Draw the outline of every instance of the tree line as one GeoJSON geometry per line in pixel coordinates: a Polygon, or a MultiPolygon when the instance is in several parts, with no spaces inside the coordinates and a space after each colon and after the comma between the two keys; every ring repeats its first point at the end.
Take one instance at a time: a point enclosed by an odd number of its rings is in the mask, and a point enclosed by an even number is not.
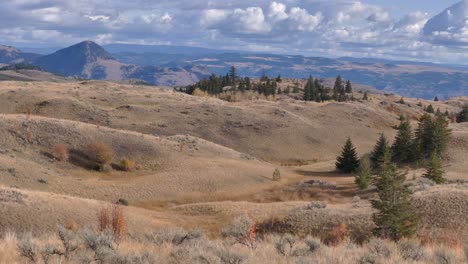
{"type": "MultiPolygon", "coordinates": [[[[217,76],[214,74],[192,85],[187,86],[182,89],[185,93],[192,94],[197,88],[211,95],[217,95],[225,92],[225,88],[237,92],[253,91],[266,96],[273,96],[280,94],[299,93],[300,85],[297,81],[293,87],[282,88],[277,84],[283,82],[280,74],[275,78],[270,78],[264,72],[258,82],[254,82],[248,77],[240,77],[237,73],[236,69],[233,65],[229,72],[224,75],[217,76]]],[[[319,79],[310,76],[307,80],[303,88],[302,86],[303,94],[302,100],[309,101],[323,102],[329,100],[333,100],[341,102],[354,99],[352,95],[353,90],[351,81],[344,81],[341,76],[337,77],[333,88],[325,87],[319,79]]]]}

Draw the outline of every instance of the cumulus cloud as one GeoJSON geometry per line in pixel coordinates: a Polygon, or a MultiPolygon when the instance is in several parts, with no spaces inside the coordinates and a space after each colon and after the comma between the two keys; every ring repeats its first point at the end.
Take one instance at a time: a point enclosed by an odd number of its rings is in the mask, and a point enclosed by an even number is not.
{"type": "Polygon", "coordinates": [[[162,0],[158,1],[142,0],[130,1],[116,0],[110,5],[108,0],[82,0],[78,1],[56,0],[9,0],[2,4],[0,11],[0,38],[7,44],[17,44],[23,46],[41,44],[64,46],[85,39],[92,39],[102,43],[156,43],[204,46],[214,48],[221,48],[330,56],[362,56],[404,58],[450,59],[459,57],[466,58],[468,43],[468,0],[464,0],[431,19],[432,15],[416,10],[411,13],[396,18],[392,10],[361,0],[332,0],[328,1],[308,0],[239,0],[235,1],[213,0],[209,1],[185,0],[162,0]]]}

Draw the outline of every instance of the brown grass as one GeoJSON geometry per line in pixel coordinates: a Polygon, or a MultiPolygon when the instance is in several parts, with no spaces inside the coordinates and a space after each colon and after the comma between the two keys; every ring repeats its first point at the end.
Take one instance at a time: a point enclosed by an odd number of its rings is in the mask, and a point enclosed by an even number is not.
{"type": "Polygon", "coordinates": [[[127,231],[127,224],[125,219],[124,216],[122,207],[118,206],[119,205],[114,205],[112,209],[112,232],[114,237],[114,241],[118,243],[120,243],[125,236],[125,235],[127,231]]]}

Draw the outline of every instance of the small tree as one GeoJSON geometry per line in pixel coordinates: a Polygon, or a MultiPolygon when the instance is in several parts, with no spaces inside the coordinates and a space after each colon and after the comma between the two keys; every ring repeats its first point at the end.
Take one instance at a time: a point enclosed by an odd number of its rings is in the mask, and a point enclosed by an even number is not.
{"type": "Polygon", "coordinates": [[[102,142],[96,141],[91,141],[86,145],[85,152],[89,159],[97,164],[99,168],[99,170],[104,170],[106,166],[110,164],[112,161],[114,154],[112,148],[108,145],[102,142]]]}
{"type": "Polygon", "coordinates": [[[370,155],[370,160],[374,169],[378,169],[383,161],[386,151],[390,149],[388,141],[384,134],[382,133],[379,138],[373,150],[370,155]]]}
{"type": "Polygon", "coordinates": [[[404,98],[402,96],[399,101],[398,102],[398,103],[403,104],[405,104],[404,98]]]}
{"type": "Polygon", "coordinates": [[[364,92],[363,100],[367,100],[365,101],[369,100],[368,96],[368,92],[366,92],[368,91],[364,92]]]}
{"type": "Polygon", "coordinates": [[[437,101],[435,102],[439,101],[439,100],[438,96],[435,96],[434,101],[437,101]]]}
{"type": "Polygon", "coordinates": [[[443,177],[444,172],[442,168],[442,163],[439,157],[436,152],[434,152],[430,161],[426,169],[426,171],[423,177],[427,178],[433,181],[438,184],[444,183],[447,180],[443,177]]]}
{"type": "Polygon", "coordinates": [[[457,115],[456,120],[458,123],[467,122],[468,122],[468,104],[465,104],[461,112],[457,115]]]}
{"type": "Polygon", "coordinates": [[[350,80],[349,79],[346,83],[346,87],[345,89],[346,93],[352,93],[353,89],[352,91],[352,85],[350,80]]]}
{"type": "Polygon", "coordinates": [[[281,174],[279,170],[280,169],[275,169],[275,171],[273,173],[272,177],[273,181],[279,181],[281,178],[281,174]]]}
{"type": "Polygon", "coordinates": [[[435,111],[432,105],[430,104],[425,110],[426,112],[431,113],[433,114],[435,111]]]}
{"type": "Polygon", "coordinates": [[[359,160],[357,156],[356,150],[351,140],[351,138],[348,138],[344,146],[343,146],[341,155],[337,158],[336,164],[336,168],[340,171],[344,173],[349,173],[356,172],[359,167],[359,160]]]}
{"type": "Polygon", "coordinates": [[[416,231],[416,218],[411,205],[411,192],[405,184],[407,172],[399,172],[396,165],[391,162],[391,155],[389,149],[386,149],[383,165],[377,177],[376,184],[379,198],[371,201],[373,208],[378,211],[373,214],[373,220],[376,226],[374,230],[374,234],[385,239],[391,239],[395,241],[399,240],[404,237],[411,237],[416,231]]]}
{"type": "Polygon", "coordinates": [[[367,189],[372,180],[372,169],[368,155],[360,159],[358,174],[356,175],[355,182],[359,188],[359,189],[363,190],[367,189]]]}

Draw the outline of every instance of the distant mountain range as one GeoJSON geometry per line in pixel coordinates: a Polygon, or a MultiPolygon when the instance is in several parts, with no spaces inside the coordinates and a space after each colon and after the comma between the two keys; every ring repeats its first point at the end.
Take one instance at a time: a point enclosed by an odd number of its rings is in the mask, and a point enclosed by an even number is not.
{"type": "Polygon", "coordinates": [[[332,78],[340,75],[357,83],[375,87],[384,92],[394,92],[406,96],[425,98],[432,98],[436,95],[440,98],[468,95],[468,66],[444,65],[420,62],[393,61],[380,59],[363,59],[346,57],[337,59],[326,58],[267,54],[259,54],[244,52],[222,51],[200,48],[187,47],[155,46],[116,44],[109,45],[102,47],[91,41],[85,41],[45,56],[31,53],[24,53],[14,47],[0,46],[0,64],[31,63],[57,75],[101,80],[105,79],[118,81],[125,80],[133,80],[144,81],[155,85],[180,86],[191,84],[213,73],[218,74],[225,74],[233,64],[241,76],[259,77],[264,73],[270,76],[278,76],[293,78],[306,78],[310,75],[322,78],[332,78]]]}

